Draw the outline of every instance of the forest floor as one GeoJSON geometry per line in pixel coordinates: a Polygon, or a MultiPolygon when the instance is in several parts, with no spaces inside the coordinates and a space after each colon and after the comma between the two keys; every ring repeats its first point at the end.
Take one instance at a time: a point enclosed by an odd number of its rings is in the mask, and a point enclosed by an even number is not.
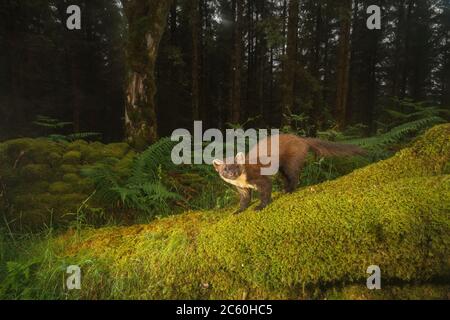
{"type": "Polygon", "coordinates": [[[435,127],[393,157],[357,170],[339,179],[299,189],[292,194],[276,194],[273,203],[259,213],[251,208],[239,215],[231,215],[232,209],[186,212],[182,214],[156,220],[152,223],[125,227],[83,228],[71,230],[59,236],[49,236],[35,243],[29,243],[18,256],[6,263],[6,271],[0,275],[0,298],[84,299],[393,299],[427,298],[432,299],[449,299],[450,285],[450,140],[450,123],[435,127]],[[66,290],[66,268],[70,265],[80,266],[82,275],[80,290],[66,290]],[[377,265],[381,268],[382,290],[367,290],[367,267],[377,265]]]}

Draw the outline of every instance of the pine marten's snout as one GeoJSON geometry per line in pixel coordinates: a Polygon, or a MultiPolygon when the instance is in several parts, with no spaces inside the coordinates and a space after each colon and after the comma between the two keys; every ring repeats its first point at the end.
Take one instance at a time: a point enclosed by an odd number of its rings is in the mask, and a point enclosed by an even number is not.
{"type": "Polygon", "coordinates": [[[239,166],[237,165],[226,165],[223,170],[222,173],[223,177],[227,178],[228,179],[233,179],[233,180],[237,178],[241,175],[241,171],[239,166]]]}
{"type": "Polygon", "coordinates": [[[226,164],[219,160],[215,160],[213,164],[216,170],[223,178],[232,180],[237,179],[240,175],[241,177],[242,171],[240,165],[234,164],[226,164]]]}
{"type": "Polygon", "coordinates": [[[213,160],[213,165],[215,169],[219,174],[222,177],[229,180],[234,180],[238,178],[242,175],[243,171],[242,166],[245,161],[245,155],[239,152],[234,161],[235,162],[230,164],[218,159],[213,160]]]}

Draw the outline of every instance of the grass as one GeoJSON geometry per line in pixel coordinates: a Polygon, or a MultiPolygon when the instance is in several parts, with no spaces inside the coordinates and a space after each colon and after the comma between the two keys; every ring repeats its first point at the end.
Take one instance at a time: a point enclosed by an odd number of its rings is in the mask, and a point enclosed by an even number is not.
{"type": "Polygon", "coordinates": [[[290,195],[277,194],[272,204],[260,213],[250,209],[237,216],[230,215],[234,208],[202,211],[192,211],[154,221],[148,224],[128,227],[82,228],[79,232],[72,230],[58,236],[51,235],[26,247],[11,260],[11,254],[1,264],[0,297],[9,299],[26,298],[65,299],[299,299],[308,298],[333,299],[424,298],[447,299],[450,286],[450,140],[450,124],[435,126],[409,147],[397,153],[394,157],[360,169],[338,179],[302,188],[290,195]],[[66,266],[79,265],[82,271],[82,290],[70,291],[65,289],[66,266]],[[379,265],[382,273],[382,290],[374,292],[365,289],[367,267],[373,264],[379,265]]]}

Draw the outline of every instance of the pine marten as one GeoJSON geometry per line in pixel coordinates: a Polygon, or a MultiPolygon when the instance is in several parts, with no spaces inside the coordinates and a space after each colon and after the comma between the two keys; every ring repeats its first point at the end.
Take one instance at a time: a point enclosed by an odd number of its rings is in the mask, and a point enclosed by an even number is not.
{"type": "MultiPolygon", "coordinates": [[[[272,183],[269,175],[261,175],[261,168],[267,167],[267,163],[258,158],[252,159],[256,153],[251,152],[254,151],[258,152],[259,148],[264,150],[268,156],[276,156],[275,151],[272,155],[271,148],[271,138],[266,138],[258,143],[248,154],[238,153],[233,161],[223,161],[216,158],[213,162],[214,167],[222,179],[235,186],[240,194],[240,208],[233,214],[237,214],[245,210],[250,205],[252,190],[257,190],[260,194],[261,203],[254,209],[258,211],[261,210],[269,204],[271,200],[272,183]]],[[[286,193],[290,193],[294,191],[298,184],[299,180],[299,173],[303,166],[307,156],[308,151],[311,150],[318,156],[323,157],[365,155],[365,151],[357,146],[326,141],[314,138],[304,138],[289,134],[278,134],[279,142],[279,152],[278,156],[279,164],[278,170],[284,181],[284,189],[286,193]]]]}

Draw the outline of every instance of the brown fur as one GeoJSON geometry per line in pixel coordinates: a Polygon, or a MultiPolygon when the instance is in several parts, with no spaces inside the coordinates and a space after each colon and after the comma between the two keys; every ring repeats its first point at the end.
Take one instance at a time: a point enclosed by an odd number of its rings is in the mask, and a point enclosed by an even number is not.
{"type": "MultiPolygon", "coordinates": [[[[289,193],[294,191],[298,184],[299,180],[299,175],[307,156],[309,150],[311,150],[317,155],[321,157],[364,155],[365,151],[356,146],[331,142],[313,138],[304,138],[289,134],[281,134],[279,137],[279,172],[284,181],[284,190],[289,193]]],[[[246,209],[250,204],[252,188],[260,192],[261,203],[255,210],[260,210],[269,204],[271,200],[272,183],[270,177],[261,175],[261,169],[264,165],[260,164],[262,159],[251,159],[253,149],[249,153],[244,160],[241,154],[241,159],[236,159],[236,163],[232,164],[225,164],[219,160],[215,160],[214,167],[221,177],[227,182],[236,186],[241,196],[240,207],[236,214],[246,209]],[[251,160],[257,164],[250,164],[251,160]]],[[[271,138],[260,141],[254,148],[265,150],[268,156],[277,156],[271,152],[271,138]]]]}

